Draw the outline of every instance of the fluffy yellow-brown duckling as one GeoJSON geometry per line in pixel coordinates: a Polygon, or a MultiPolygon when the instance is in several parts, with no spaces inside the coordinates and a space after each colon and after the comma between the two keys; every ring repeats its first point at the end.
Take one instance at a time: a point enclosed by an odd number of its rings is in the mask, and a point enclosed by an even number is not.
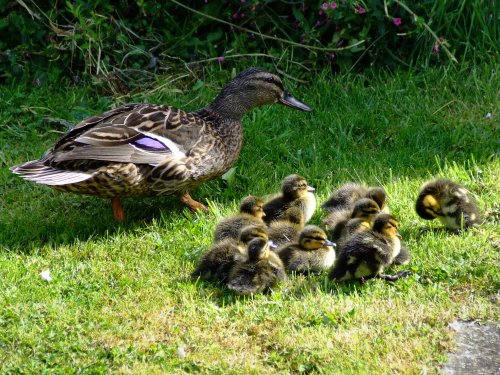
{"type": "Polygon", "coordinates": [[[330,231],[328,232],[337,245],[337,252],[341,249],[345,242],[354,235],[361,232],[368,231],[372,229],[372,220],[370,219],[357,217],[346,220],[345,223],[342,223],[336,226],[335,231],[330,231]]]}
{"type": "Polygon", "coordinates": [[[251,294],[265,292],[271,289],[277,282],[286,278],[283,264],[277,255],[270,250],[268,241],[262,238],[255,238],[248,243],[247,260],[236,263],[230,272],[227,284],[228,288],[241,294],[251,294]]]}
{"type": "Polygon", "coordinates": [[[244,261],[247,257],[247,245],[253,238],[260,238],[267,242],[268,240],[268,234],[267,229],[263,223],[259,225],[250,225],[242,228],[238,240],[231,238],[227,238],[214,244],[202,257],[198,266],[192,274],[192,279],[201,278],[201,280],[226,282],[231,269],[237,262],[244,261]]]}
{"type": "Polygon", "coordinates": [[[264,200],[255,196],[248,196],[241,201],[239,214],[238,214],[222,219],[217,225],[214,236],[214,242],[220,241],[226,238],[233,238],[237,239],[242,228],[249,225],[255,225],[264,224],[262,219],[265,215],[263,210],[264,200]]]}
{"type": "Polygon", "coordinates": [[[456,183],[446,179],[436,179],[425,183],[421,189],[416,202],[416,211],[419,216],[427,220],[432,220],[436,218],[447,228],[451,230],[464,229],[478,225],[482,222],[482,218],[476,203],[469,192],[462,186],[456,183]]]}
{"type": "Polygon", "coordinates": [[[278,248],[288,243],[294,242],[298,237],[299,233],[305,225],[303,211],[298,207],[291,207],[286,210],[282,219],[278,219],[270,223],[268,228],[269,230],[269,238],[278,248]]]}
{"type": "Polygon", "coordinates": [[[348,235],[357,231],[357,229],[363,230],[366,226],[370,227],[374,217],[376,215],[380,212],[380,207],[373,199],[367,198],[361,198],[354,202],[352,210],[333,210],[323,219],[322,223],[323,227],[327,228],[328,233],[334,241],[338,244],[346,239],[348,235]],[[343,230],[350,219],[359,219],[361,220],[351,222],[349,228],[343,230]]]}
{"type": "Polygon", "coordinates": [[[263,220],[268,224],[273,221],[284,217],[285,211],[291,207],[298,207],[302,210],[306,224],[310,220],[314,213],[316,206],[316,200],[314,194],[312,193],[315,189],[309,185],[304,177],[295,174],[287,176],[283,181],[281,193],[279,195],[265,203],[263,209],[266,215],[263,220]]]}
{"type": "Polygon", "coordinates": [[[291,272],[308,273],[318,273],[330,269],[334,263],[335,259],[335,243],[328,240],[325,232],[319,227],[312,225],[308,225],[300,232],[298,242],[284,246],[276,251],[283,262],[287,271],[291,272]]]}
{"type": "Polygon", "coordinates": [[[398,230],[398,222],[391,214],[381,213],[375,218],[372,230],[358,233],[349,239],[341,249],[333,268],[330,274],[330,278],[336,281],[342,281],[352,279],[357,279],[364,283],[365,278],[377,277],[392,281],[409,274],[406,270],[394,275],[386,275],[382,273],[387,266],[391,265],[396,257],[400,253],[401,245],[398,230]]]}

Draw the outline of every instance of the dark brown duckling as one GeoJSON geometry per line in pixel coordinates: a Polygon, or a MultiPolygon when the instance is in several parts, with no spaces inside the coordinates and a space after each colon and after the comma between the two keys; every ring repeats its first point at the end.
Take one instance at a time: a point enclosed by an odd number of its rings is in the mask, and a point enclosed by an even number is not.
{"type": "Polygon", "coordinates": [[[482,222],[482,217],[475,201],[470,193],[462,186],[456,183],[446,179],[436,179],[425,183],[421,189],[416,202],[416,211],[419,216],[426,220],[432,220],[436,218],[447,228],[451,230],[466,229],[470,227],[477,226],[482,222]]]}
{"type": "Polygon", "coordinates": [[[350,182],[352,183],[347,183],[341,186],[331,195],[329,199],[322,204],[321,207],[325,212],[329,213],[333,211],[352,210],[356,201],[362,198],[369,198],[375,201],[379,206],[382,211],[389,213],[387,205],[387,195],[384,189],[380,187],[367,187],[361,184],[350,182]]]}
{"type": "Polygon", "coordinates": [[[241,294],[251,294],[269,291],[276,283],[286,278],[283,264],[277,255],[270,250],[268,241],[261,238],[255,238],[248,243],[248,256],[246,261],[238,262],[231,270],[227,284],[228,288],[241,294]]]}
{"type": "Polygon", "coordinates": [[[330,278],[336,281],[342,281],[352,279],[357,279],[363,282],[368,278],[377,277],[392,281],[410,274],[406,271],[402,271],[395,275],[386,275],[382,273],[387,266],[391,265],[399,253],[401,248],[400,237],[398,231],[398,222],[391,214],[381,213],[375,218],[372,230],[358,233],[349,239],[341,249],[333,268],[330,274],[330,278]]]}
{"type": "Polygon", "coordinates": [[[214,236],[214,242],[220,241],[226,238],[232,238],[237,239],[242,228],[249,225],[259,225],[264,223],[262,219],[265,215],[263,210],[264,200],[261,198],[254,196],[248,196],[241,201],[239,214],[238,214],[222,219],[217,225],[214,236]]]}
{"type": "Polygon", "coordinates": [[[283,218],[272,221],[269,225],[269,238],[278,248],[283,246],[288,243],[294,242],[298,237],[299,233],[304,226],[304,218],[302,210],[298,207],[291,207],[285,211],[283,218]]]}
{"type": "Polygon", "coordinates": [[[339,251],[346,241],[353,236],[358,233],[371,230],[372,228],[372,219],[362,218],[357,217],[346,220],[345,223],[342,223],[336,226],[335,231],[328,232],[330,236],[335,242],[337,245],[337,251],[339,251]]]}
{"type": "Polygon", "coordinates": [[[352,210],[348,210],[332,211],[323,219],[322,223],[323,227],[327,228],[327,231],[331,238],[338,244],[346,239],[349,232],[353,233],[354,226],[357,226],[357,228],[362,230],[366,226],[371,226],[374,216],[380,212],[380,208],[376,201],[369,198],[361,198],[354,203],[352,210]],[[344,228],[350,219],[357,219],[357,218],[362,220],[351,222],[350,227],[347,231],[344,228]]]}
{"type": "Polygon", "coordinates": [[[308,225],[300,232],[298,242],[287,245],[277,250],[277,252],[284,264],[287,271],[291,272],[308,273],[317,273],[328,270],[331,268],[335,260],[335,243],[328,240],[325,232],[319,227],[312,225],[308,225]]]}
{"type": "Polygon", "coordinates": [[[227,238],[214,244],[202,257],[198,266],[192,274],[192,279],[201,278],[201,280],[226,282],[232,267],[238,262],[246,260],[247,256],[247,245],[253,238],[260,238],[268,242],[268,234],[266,226],[262,224],[260,225],[253,225],[247,226],[242,229],[238,240],[231,238],[227,238]]]}
{"type": "Polygon", "coordinates": [[[303,177],[295,174],[287,176],[283,181],[282,186],[282,192],[272,199],[265,203],[263,208],[266,215],[263,220],[268,224],[274,220],[280,219],[284,217],[285,211],[291,207],[298,207],[302,210],[304,217],[304,221],[307,223],[313,215],[316,207],[316,202],[315,195],[312,193],[315,189],[308,185],[306,179],[303,177]]]}

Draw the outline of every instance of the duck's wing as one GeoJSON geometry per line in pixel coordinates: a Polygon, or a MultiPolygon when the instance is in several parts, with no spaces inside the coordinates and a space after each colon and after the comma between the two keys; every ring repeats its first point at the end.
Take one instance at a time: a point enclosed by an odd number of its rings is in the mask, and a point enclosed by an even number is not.
{"type": "Polygon", "coordinates": [[[59,163],[75,160],[94,160],[114,162],[128,162],[155,166],[162,162],[167,156],[184,157],[199,140],[206,123],[193,114],[168,106],[141,104],[130,104],[105,113],[99,116],[95,116],[81,122],[56,144],[49,153],[51,158],[50,165],[55,167],[59,163]]]}
{"type": "Polygon", "coordinates": [[[48,185],[63,185],[83,181],[91,177],[94,170],[110,163],[130,163],[156,166],[167,161],[175,167],[177,160],[181,166],[191,149],[200,143],[209,117],[205,120],[201,114],[188,113],[170,106],[143,104],[129,104],[82,121],[65,135],[39,160],[32,161],[13,167],[12,171],[26,179],[48,185]]]}

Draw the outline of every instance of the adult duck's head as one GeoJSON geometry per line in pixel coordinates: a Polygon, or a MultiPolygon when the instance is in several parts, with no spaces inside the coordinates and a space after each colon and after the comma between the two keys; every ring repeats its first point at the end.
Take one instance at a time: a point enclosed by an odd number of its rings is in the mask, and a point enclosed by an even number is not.
{"type": "Polygon", "coordinates": [[[280,78],[276,75],[261,68],[249,68],[238,75],[224,87],[219,95],[209,107],[213,111],[217,112],[226,117],[239,120],[247,111],[257,106],[268,104],[279,103],[287,106],[304,111],[311,111],[311,108],[293,97],[284,87],[280,78]]]}

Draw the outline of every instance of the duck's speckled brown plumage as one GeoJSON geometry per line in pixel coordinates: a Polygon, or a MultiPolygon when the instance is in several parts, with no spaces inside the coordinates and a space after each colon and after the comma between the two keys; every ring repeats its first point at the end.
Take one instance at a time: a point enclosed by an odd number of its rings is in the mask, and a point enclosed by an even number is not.
{"type": "Polygon", "coordinates": [[[241,119],[246,112],[257,106],[279,102],[290,107],[306,111],[311,110],[285,91],[279,77],[260,68],[250,68],[240,74],[225,86],[218,97],[208,106],[193,112],[188,112],[165,105],[141,104],[129,104],[82,121],[57,142],[42,158],[13,167],[13,172],[28,180],[47,185],[59,190],[116,199],[127,196],[149,196],[179,194],[188,196],[183,202],[196,209],[203,206],[189,198],[188,191],[224,173],[234,164],[240,153],[243,133],[241,119]]]}

